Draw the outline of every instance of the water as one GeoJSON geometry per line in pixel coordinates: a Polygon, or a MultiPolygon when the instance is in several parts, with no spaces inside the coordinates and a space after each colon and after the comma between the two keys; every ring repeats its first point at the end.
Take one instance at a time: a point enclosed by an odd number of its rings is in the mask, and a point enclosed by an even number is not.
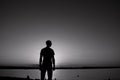
{"type": "MultiPolygon", "coordinates": [[[[110,76],[111,80],[120,80],[120,69],[70,69],[72,70],[68,69],[69,70],[65,69],[67,70],[63,69],[63,70],[61,69],[59,70],[54,71],[53,78],[56,78],[58,80],[108,80],[108,79],[110,76]]],[[[35,69],[29,70],[13,69],[12,70],[8,69],[4,70],[0,70],[0,76],[6,76],[17,77],[21,77],[26,78],[28,74],[30,77],[30,78],[35,79],[37,78],[38,80],[40,77],[40,71],[38,70],[33,70],[35,69]]]]}

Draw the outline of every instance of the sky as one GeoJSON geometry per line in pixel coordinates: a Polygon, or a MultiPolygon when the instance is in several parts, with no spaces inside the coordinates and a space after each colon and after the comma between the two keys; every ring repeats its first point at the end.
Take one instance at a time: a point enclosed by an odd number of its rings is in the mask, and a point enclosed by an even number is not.
{"type": "Polygon", "coordinates": [[[34,0],[1,0],[0,5],[0,65],[10,64],[38,64],[40,54],[40,50],[46,46],[45,44],[46,40],[51,40],[53,45],[51,47],[55,52],[56,65],[61,65],[82,66],[86,65],[91,66],[97,66],[95,65],[104,66],[116,66],[120,65],[120,14],[120,6],[118,2],[114,0],[103,0],[105,1],[100,0],[96,1],[97,0],[84,0],[79,1],[79,2],[75,0],[73,1],[69,0],[64,1],[60,0],[61,1],[55,0],[50,1],[44,0],[46,1],[34,0]]]}

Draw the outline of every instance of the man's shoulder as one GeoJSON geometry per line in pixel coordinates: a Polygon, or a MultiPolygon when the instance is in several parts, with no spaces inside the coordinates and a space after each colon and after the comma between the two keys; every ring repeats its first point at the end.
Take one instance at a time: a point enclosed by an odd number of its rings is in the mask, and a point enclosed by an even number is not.
{"type": "Polygon", "coordinates": [[[54,50],[52,48],[49,49],[54,50]]]}
{"type": "Polygon", "coordinates": [[[51,48],[50,48],[52,52],[53,55],[55,55],[54,50],[51,48]]]}
{"type": "Polygon", "coordinates": [[[49,48],[45,47],[40,50],[43,51],[49,50],[54,52],[55,51],[51,48],[49,48]]]}
{"type": "Polygon", "coordinates": [[[47,49],[52,50],[54,49],[50,48],[45,47],[40,50],[46,50],[47,49]]]}
{"type": "Polygon", "coordinates": [[[45,51],[46,49],[47,48],[42,48],[41,51],[45,51]]]}
{"type": "Polygon", "coordinates": [[[52,50],[54,49],[45,47],[40,50],[43,51],[49,50],[54,51],[52,50]]]}
{"type": "Polygon", "coordinates": [[[46,49],[46,47],[45,47],[40,50],[42,50],[46,49]]]}
{"type": "Polygon", "coordinates": [[[41,53],[43,54],[44,52],[48,51],[53,55],[55,55],[54,50],[51,48],[49,48],[45,47],[41,49],[41,53]]]}

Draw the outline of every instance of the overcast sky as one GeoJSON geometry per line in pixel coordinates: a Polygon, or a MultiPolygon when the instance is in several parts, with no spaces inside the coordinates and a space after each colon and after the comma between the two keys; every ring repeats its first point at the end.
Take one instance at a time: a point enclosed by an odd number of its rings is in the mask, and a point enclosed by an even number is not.
{"type": "Polygon", "coordinates": [[[44,46],[45,48],[45,41],[49,39],[53,42],[52,48],[54,49],[55,53],[56,64],[59,65],[120,65],[120,12],[119,3],[113,0],[103,1],[98,0],[98,2],[96,1],[88,0],[78,1],[80,2],[74,1],[69,1],[71,0],[65,1],[53,1],[27,0],[2,0],[0,4],[0,64],[38,64],[39,59],[40,51],[44,46]]]}

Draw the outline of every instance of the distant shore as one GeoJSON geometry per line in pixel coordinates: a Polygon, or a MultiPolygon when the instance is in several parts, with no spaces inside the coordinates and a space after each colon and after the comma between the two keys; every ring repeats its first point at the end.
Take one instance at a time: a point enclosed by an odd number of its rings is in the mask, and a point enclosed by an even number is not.
{"type": "MultiPolygon", "coordinates": [[[[112,66],[98,67],[91,67],[87,66],[89,67],[57,67],[54,69],[109,69],[120,68],[120,66],[112,66]]],[[[0,66],[0,69],[39,69],[39,66],[0,66]]]]}

